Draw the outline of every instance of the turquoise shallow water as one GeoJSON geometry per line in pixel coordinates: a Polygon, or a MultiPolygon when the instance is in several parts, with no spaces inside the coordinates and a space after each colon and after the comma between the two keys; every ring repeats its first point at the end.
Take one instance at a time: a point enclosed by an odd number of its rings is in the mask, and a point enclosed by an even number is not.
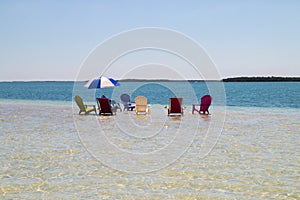
{"type": "Polygon", "coordinates": [[[121,82],[120,86],[113,89],[109,88],[97,90],[88,90],[82,86],[84,86],[84,82],[53,82],[0,82],[0,99],[40,100],[53,101],[72,101],[72,96],[79,94],[83,96],[86,101],[95,101],[95,96],[100,96],[103,94],[118,101],[120,100],[119,96],[124,92],[131,94],[132,100],[139,95],[143,95],[147,97],[150,104],[168,104],[168,98],[173,96],[177,93],[184,98],[184,103],[189,104],[197,102],[202,95],[213,92],[208,90],[217,87],[223,87],[226,94],[226,104],[218,102],[216,97],[213,102],[216,106],[218,104],[231,106],[250,107],[281,107],[300,108],[300,82],[228,82],[224,83],[220,82],[152,82],[143,81],[145,82],[121,82]]]}
{"type": "Polygon", "coordinates": [[[191,114],[191,107],[187,104],[183,118],[170,118],[166,116],[166,111],[161,104],[152,104],[150,116],[136,116],[134,112],[118,112],[116,116],[100,117],[95,115],[81,116],[77,114],[78,108],[69,101],[0,100],[0,160],[0,195],[2,199],[299,199],[299,157],[300,125],[298,108],[252,107],[226,106],[226,114],[223,119],[224,108],[213,105],[211,109],[212,116],[204,117],[191,114]]]}

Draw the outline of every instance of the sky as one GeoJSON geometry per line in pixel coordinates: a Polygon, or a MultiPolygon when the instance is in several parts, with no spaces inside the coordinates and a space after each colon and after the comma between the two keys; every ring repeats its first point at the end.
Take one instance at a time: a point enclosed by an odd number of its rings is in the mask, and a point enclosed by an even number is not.
{"type": "MultiPolygon", "coordinates": [[[[146,27],[156,27],[176,31],[185,35],[197,42],[203,48],[214,63],[221,78],[241,76],[285,76],[300,77],[300,0],[246,0],[242,1],[236,0],[223,1],[219,0],[205,1],[199,0],[189,1],[167,0],[163,1],[157,0],[148,1],[144,0],[112,1],[99,0],[95,1],[67,1],[12,0],[10,1],[0,1],[0,81],[61,80],[76,80],[82,66],[93,50],[102,43],[117,34],[135,29],[146,27]]],[[[114,75],[113,69],[110,75],[114,75]]],[[[141,74],[143,70],[139,70],[141,74]]]]}

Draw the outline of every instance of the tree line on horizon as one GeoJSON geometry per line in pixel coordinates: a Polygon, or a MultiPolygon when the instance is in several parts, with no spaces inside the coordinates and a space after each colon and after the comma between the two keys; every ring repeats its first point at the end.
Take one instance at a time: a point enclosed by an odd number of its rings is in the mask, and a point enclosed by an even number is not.
{"type": "Polygon", "coordinates": [[[274,81],[278,82],[279,81],[283,82],[290,81],[300,81],[300,77],[277,77],[272,76],[268,77],[240,77],[226,78],[222,80],[225,82],[265,82],[270,81],[270,82],[274,81]]]}

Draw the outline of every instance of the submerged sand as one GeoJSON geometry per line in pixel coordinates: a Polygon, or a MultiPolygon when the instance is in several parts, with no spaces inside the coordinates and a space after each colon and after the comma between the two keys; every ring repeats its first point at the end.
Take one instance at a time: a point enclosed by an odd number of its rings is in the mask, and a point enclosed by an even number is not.
{"type": "Polygon", "coordinates": [[[134,112],[118,112],[116,116],[101,117],[93,115],[79,116],[75,106],[73,110],[71,103],[26,101],[6,101],[0,102],[0,154],[0,196],[5,199],[165,199],[296,199],[300,197],[299,188],[299,150],[300,132],[299,109],[227,107],[225,120],[218,119],[212,123],[219,113],[219,109],[213,108],[211,116],[192,115],[190,108],[186,109],[183,117],[168,118],[162,105],[152,105],[150,116],[136,116],[134,112]],[[223,123],[222,131],[218,133],[219,127],[213,128],[223,123]]]}

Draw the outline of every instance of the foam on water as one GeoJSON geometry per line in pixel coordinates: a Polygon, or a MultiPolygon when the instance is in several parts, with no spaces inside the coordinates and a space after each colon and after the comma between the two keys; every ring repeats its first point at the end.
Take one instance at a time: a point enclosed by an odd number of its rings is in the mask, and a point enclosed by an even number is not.
{"type": "MultiPolygon", "coordinates": [[[[80,116],[70,103],[15,101],[5,101],[1,100],[0,105],[0,160],[0,196],[5,199],[161,199],[295,199],[299,198],[299,148],[300,134],[299,109],[238,107],[228,107],[223,129],[218,141],[206,156],[198,156],[204,144],[206,133],[214,116],[218,116],[218,109],[212,107],[212,115],[208,117],[202,117],[198,115],[192,115],[189,106],[185,111],[185,115],[181,118],[172,118],[166,117],[166,111],[158,106],[153,106],[150,116],[136,117],[134,112],[118,112],[116,116],[99,117],[94,115],[80,116]],[[101,152],[102,148],[94,148],[101,137],[100,133],[105,133],[109,141],[120,149],[135,155],[142,155],[151,151],[164,148],[174,141],[174,135],[195,135],[182,154],[172,157],[172,153],[179,153],[171,150],[160,156],[158,161],[164,164],[156,170],[145,173],[126,173],[106,160],[101,160],[97,153],[113,154],[117,152],[101,152]],[[96,121],[98,127],[86,127],[85,132],[94,137],[94,140],[84,140],[79,129],[84,129],[77,123],[88,124],[89,121],[96,121]],[[195,127],[195,123],[199,124],[196,134],[189,134],[195,127]],[[169,158],[165,156],[170,156],[172,162],[164,163],[169,158]],[[127,122],[131,126],[124,126],[127,122]],[[164,132],[160,130],[171,130],[164,132]]],[[[118,162],[130,167],[133,162],[126,157],[118,162]]],[[[161,163],[151,163],[144,160],[146,166],[157,166],[161,163]]],[[[175,144],[179,146],[188,144],[184,140],[175,144]]]]}

